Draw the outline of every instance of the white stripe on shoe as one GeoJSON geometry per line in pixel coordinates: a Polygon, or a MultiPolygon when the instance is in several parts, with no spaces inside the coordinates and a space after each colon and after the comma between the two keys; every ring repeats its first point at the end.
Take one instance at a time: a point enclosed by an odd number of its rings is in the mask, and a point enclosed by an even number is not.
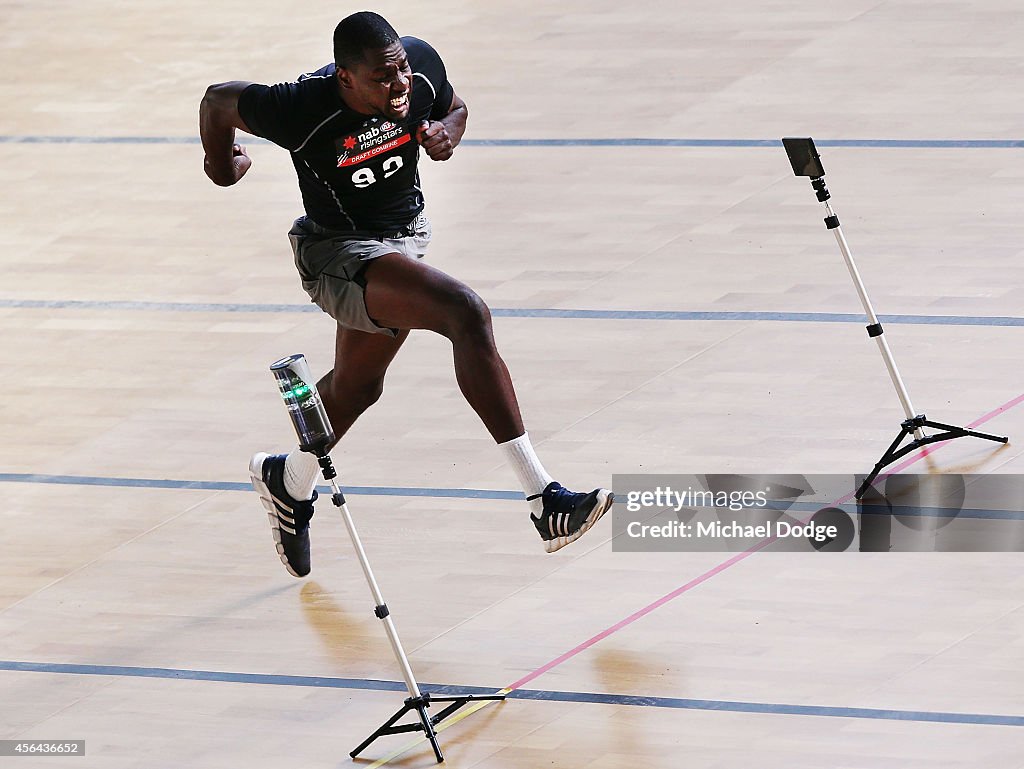
{"type": "MultiPolygon", "coordinates": [[[[593,509],[590,512],[586,520],[578,531],[570,535],[565,534],[563,529],[562,535],[545,542],[546,553],[553,553],[578,539],[595,525],[611,506],[614,500],[614,495],[608,490],[600,489],[593,509]]],[[[549,529],[553,524],[549,518],[549,529]]],[[[555,536],[553,530],[551,536],[555,536]]]]}

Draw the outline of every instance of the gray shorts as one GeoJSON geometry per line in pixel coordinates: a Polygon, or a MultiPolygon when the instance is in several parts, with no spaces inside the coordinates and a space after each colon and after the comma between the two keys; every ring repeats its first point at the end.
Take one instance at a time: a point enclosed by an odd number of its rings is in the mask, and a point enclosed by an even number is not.
{"type": "Polygon", "coordinates": [[[365,303],[366,280],[363,273],[369,261],[385,254],[399,253],[416,260],[424,256],[431,237],[431,223],[422,212],[400,232],[384,234],[361,232],[345,232],[324,228],[304,216],[297,218],[288,234],[303,288],[312,301],[344,327],[396,337],[397,330],[379,326],[368,315],[365,303]]]}

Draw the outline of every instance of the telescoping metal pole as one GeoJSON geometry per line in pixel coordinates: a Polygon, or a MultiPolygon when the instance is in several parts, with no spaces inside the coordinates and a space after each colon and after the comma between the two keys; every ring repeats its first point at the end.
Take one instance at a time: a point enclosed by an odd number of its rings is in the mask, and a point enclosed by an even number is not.
{"type": "MultiPolygon", "coordinates": [[[[912,404],[910,396],[899,372],[884,334],[884,330],[875,313],[841,227],[838,217],[833,211],[827,197],[822,200],[828,215],[825,219],[826,225],[834,234],[849,272],[854,283],[861,302],[869,321],[868,334],[875,339],[908,421],[914,419],[917,413],[912,404]]],[[[822,189],[828,195],[823,179],[819,178],[811,181],[817,191],[819,181],[822,189]]],[[[921,439],[924,435],[922,428],[918,427],[913,431],[916,438],[921,439]]]]}
{"type": "Polygon", "coordinates": [[[340,511],[375,603],[375,614],[381,619],[411,697],[419,698],[421,694],[405,652],[377,582],[375,578],[348,508],[335,476],[328,478],[336,505],[340,511]]]}

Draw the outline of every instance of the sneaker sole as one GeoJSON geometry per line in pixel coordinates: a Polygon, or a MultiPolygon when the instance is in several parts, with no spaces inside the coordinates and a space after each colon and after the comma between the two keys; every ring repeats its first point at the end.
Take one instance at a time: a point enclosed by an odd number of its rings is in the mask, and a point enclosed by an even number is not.
{"type": "Polygon", "coordinates": [[[578,539],[595,525],[613,504],[614,496],[612,492],[602,489],[598,494],[596,503],[582,526],[574,534],[567,536],[545,541],[545,548],[547,553],[553,553],[578,539]]]}
{"type": "Polygon", "coordinates": [[[250,477],[253,488],[260,497],[262,503],[267,512],[276,550],[282,563],[290,574],[297,578],[302,578],[288,562],[281,539],[280,524],[271,492],[263,480],[262,465],[269,455],[265,453],[257,453],[252,457],[249,467],[250,477]]]}

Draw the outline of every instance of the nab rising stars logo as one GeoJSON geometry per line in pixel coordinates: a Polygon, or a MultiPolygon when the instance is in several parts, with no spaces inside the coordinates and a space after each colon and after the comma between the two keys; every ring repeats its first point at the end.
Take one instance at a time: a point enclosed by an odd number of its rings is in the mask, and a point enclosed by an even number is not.
{"type": "Polygon", "coordinates": [[[395,124],[389,121],[379,122],[376,117],[364,123],[357,135],[348,135],[336,141],[337,167],[342,168],[357,165],[408,143],[412,138],[405,126],[395,124]]]}

